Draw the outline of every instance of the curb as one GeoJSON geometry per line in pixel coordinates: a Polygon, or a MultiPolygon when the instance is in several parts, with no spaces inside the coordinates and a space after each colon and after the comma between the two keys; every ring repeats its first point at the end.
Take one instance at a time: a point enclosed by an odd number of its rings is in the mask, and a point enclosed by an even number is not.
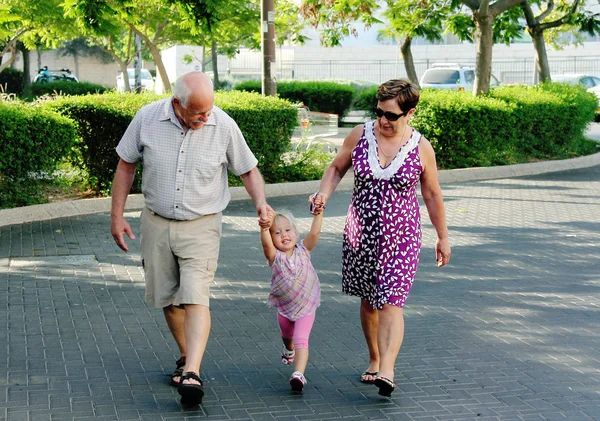
{"type": "MultiPolygon", "coordinates": [[[[493,167],[482,167],[439,171],[439,178],[440,184],[446,184],[460,182],[486,180],[543,174],[568,170],[585,168],[600,165],[600,152],[592,155],[570,159],[493,167]]],[[[30,222],[104,212],[110,212],[111,206],[111,197],[88,199],[51,203],[11,209],[0,210],[0,227],[5,226],[30,222]]],[[[318,191],[320,180],[313,181],[272,184],[265,185],[265,191],[267,198],[271,197],[310,194],[318,191]]],[[[139,194],[128,195],[126,206],[126,211],[136,211],[142,209],[144,205],[143,195],[139,194]]],[[[231,187],[231,200],[246,200],[250,198],[244,187],[231,187]]],[[[353,186],[353,177],[346,176],[339,184],[337,190],[351,190],[353,186]]]]}

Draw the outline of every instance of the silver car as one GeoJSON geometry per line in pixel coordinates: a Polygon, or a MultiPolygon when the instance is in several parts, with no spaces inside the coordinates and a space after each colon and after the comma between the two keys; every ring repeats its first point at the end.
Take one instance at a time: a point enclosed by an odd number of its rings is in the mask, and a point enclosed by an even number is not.
{"type": "MultiPolygon", "coordinates": [[[[469,91],[473,89],[475,77],[475,68],[454,63],[434,63],[432,67],[426,70],[421,78],[420,83],[421,88],[425,88],[442,89],[464,91],[469,91]]],[[[496,77],[492,74],[489,86],[493,88],[500,85],[496,77]]]]}

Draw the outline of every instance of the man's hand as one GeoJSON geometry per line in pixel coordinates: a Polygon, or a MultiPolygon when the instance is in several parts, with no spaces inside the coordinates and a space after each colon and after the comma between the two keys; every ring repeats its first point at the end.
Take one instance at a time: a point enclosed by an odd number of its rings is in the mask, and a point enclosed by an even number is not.
{"type": "Polygon", "coordinates": [[[127,235],[132,241],[136,238],[133,232],[129,223],[122,217],[115,217],[111,218],[111,233],[116,243],[120,248],[126,252],[128,251],[128,245],[124,239],[123,234],[127,234],[127,235]]]}
{"type": "Polygon", "coordinates": [[[272,220],[275,214],[274,210],[268,204],[264,203],[264,204],[257,206],[257,211],[259,218],[259,226],[262,228],[270,228],[271,224],[272,224],[272,220]]]}

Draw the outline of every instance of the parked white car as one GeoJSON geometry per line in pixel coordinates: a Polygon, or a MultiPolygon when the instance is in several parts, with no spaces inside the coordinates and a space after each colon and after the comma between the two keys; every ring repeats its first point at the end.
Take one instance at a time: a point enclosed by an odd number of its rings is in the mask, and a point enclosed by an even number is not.
{"type": "MultiPolygon", "coordinates": [[[[141,77],[142,91],[154,91],[154,80],[150,72],[146,69],[141,69],[141,77]]],[[[125,84],[123,79],[123,75],[121,72],[116,78],[117,91],[121,92],[125,91],[125,84]]],[[[129,83],[132,90],[134,89],[135,83],[135,69],[129,67],[127,71],[128,73],[129,83]]]]}
{"type": "MultiPolygon", "coordinates": [[[[475,68],[455,63],[434,63],[432,67],[426,70],[421,78],[420,83],[421,88],[445,89],[449,90],[468,91],[473,89],[475,77],[475,68]]],[[[490,81],[490,87],[493,88],[499,86],[499,80],[492,74],[490,81]]]]}

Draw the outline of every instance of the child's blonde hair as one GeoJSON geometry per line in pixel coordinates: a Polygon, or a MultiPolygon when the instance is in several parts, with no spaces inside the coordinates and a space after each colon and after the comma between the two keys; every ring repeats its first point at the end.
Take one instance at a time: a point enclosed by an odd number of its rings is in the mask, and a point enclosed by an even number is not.
{"type": "Polygon", "coordinates": [[[274,222],[277,217],[282,217],[287,219],[292,227],[296,233],[297,234],[299,234],[295,218],[291,212],[287,210],[283,209],[275,211],[275,215],[273,220],[274,222]]]}

